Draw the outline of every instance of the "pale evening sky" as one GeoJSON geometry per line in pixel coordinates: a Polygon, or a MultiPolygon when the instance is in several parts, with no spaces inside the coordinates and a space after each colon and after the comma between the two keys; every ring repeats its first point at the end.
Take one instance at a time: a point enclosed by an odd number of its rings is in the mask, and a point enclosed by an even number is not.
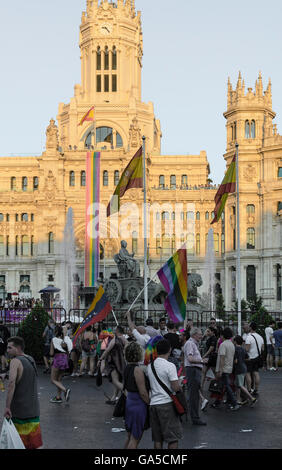
{"type": "MultiPolygon", "coordinates": [[[[273,109],[277,114],[278,133],[281,132],[282,98],[282,65],[281,56],[282,30],[281,26],[282,0],[247,2],[240,0],[234,2],[202,0],[136,0],[136,9],[141,10],[144,41],[144,51],[142,81],[142,101],[154,103],[156,117],[161,120],[162,134],[162,154],[196,154],[206,149],[213,181],[220,184],[225,170],[225,163],[222,156],[226,147],[225,119],[222,114],[226,109],[227,80],[229,75],[234,89],[240,69],[247,88],[254,87],[260,70],[262,74],[264,90],[270,77],[272,84],[273,109]]],[[[59,101],[68,103],[74,92],[74,85],[80,82],[79,26],[82,12],[86,7],[86,0],[15,0],[0,3],[0,38],[1,50],[0,98],[1,114],[0,139],[0,156],[20,155],[41,155],[45,144],[45,131],[51,117],[56,119],[59,101]]]]}

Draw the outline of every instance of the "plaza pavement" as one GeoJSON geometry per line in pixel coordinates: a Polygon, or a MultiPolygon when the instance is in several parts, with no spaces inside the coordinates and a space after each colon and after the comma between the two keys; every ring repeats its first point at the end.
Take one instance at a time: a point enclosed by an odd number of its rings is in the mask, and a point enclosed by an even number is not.
{"type": "MultiPolygon", "coordinates": [[[[41,411],[41,423],[44,445],[44,449],[122,449],[126,438],[126,432],[112,432],[112,428],[124,428],[124,424],[121,418],[112,419],[113,406],[105,404],[105,397],[104,392],[110,395],[112,390],[112,385],[104,378],[102,387],[97,388],[95,378],[84,376],[80,378],[76,377],[64,377],[64,385],[71,387],[71,394],[69,403],[55,404],[50,403],[50,398],[55,395],[55,388],[50,382],[50,375],[43,375],[43,368],[39,366],[39,375],[38,388],[41,411]]],[[[179,444],[179,449],[282,449],[282,369],[277,372],[271,371],[261,371],[260,399],[253,409],[246,405],[236,412],[227,411],[224,406],[219,411],[209,407],[202,417],[209,424],[205,426],[194,426],[190,424],[190,419],[183,421],[183,438],[179,444]]],[[[153,449],[150,429],[144,433],[139,449],[153,449]]],[[[0,393],[0,408],[1,412],[0,425],[2,424],[6,393],[0,393]]]]}

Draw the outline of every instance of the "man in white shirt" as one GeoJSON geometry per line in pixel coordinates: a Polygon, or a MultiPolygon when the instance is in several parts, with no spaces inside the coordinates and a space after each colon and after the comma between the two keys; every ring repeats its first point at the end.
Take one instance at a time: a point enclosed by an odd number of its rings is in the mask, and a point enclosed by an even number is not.
{"type": "Polygon", "coordinates": [[[274,347],[273,330],[274,326],[275,328],[275,323],[276,322],[272,321],[269,324],[269,326],[265,328],[266,343],[267,349],[267,356],[266,360],[267,366],[267,370],[276,370],[273,366],[274,347]]]}
{"type": "MultiPolygon", "coordinates": [[[[151,389],[150,410],[150,419],[152,431],[152,439],[154,442],[154,449],[163,449],[163,442],[167,442],[169,450],[178,448],[178,440],[182,438],[182,429],[179,417],[175,412],[172,400],[168,394],[158,382],[153,371],[150,363],[147,370],[151,389]]],[[[170,343],[165,339],[158,342],[156,347],[158,356],[154,363],[155,371],[158,377],[172,393],[181,390],[175,365],[167,360],[171,351],[170,343]]]]}
{"type": "Polygon", "coordinates": [[[138,326],[137,328],[131,318],[130,311],[127,312],[128,325],[132,332],[132,333],[136,340],[139,345],[145,350],[148,342],[151,338],[146,332],[146,330],[144,326],[138,326]]]}
{"type": "Polygon", "coordinates": [[[245,343],[245,348],[249,356],[249,360],[247,362],[247,368],[246,381],[248,390],[251,391],[252,375],[253,375],[254,384],[255,388],[252,393],[254,397],[258,395],[258,389],[260,381],[259,370],[259,355],[263,352],[264,348],[264,339],[256,332],[257,328],[257,324],[255,322],[251,322],[249,326],[250,328],[250,332],[247,337],[245,343]]]}

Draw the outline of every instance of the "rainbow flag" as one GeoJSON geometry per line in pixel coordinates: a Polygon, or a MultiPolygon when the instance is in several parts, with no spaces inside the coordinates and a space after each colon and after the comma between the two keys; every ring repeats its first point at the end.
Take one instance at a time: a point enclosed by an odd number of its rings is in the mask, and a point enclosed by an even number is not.
{"type": "Polygon", "coordinates": [[[187,292],[188,292],[187,282],[188,278],[187,269],[187,252],[186,247],[181,247],[167,262],[158,272],[157,274],[160,280],[168,294],[165,300],[164,305],[171,319],[174,323],[183,322],[186,316],[187,292]]]}
{"type": "Polygon", "coordinates": [[[149,340],[146,346],[144,358],[144,365],[148,365],[157,358],[157,351],[156,347],[158,342],[164,339],[163,336],[159,335],[154,337],[149,340]]]}
{"type": "Polygon", "coordinates": [[[236,190],[236,157],[235,155],[230,165],[220,186],[215,196],[215,207],[214,211],[215,215],[211,223],[212,224],[218,221],[224,209],[229,193],[234,193],[236,190]]]}
{"type": "Polygon", "coordinates": [[[85,121],[94,121],[94,106],[92,106],[84,115],[80,121],[78,125],[78,126],[82,125],[85,121]]]}
{"type": "Polygon", "coordinates": [[[87,327],[104,320],[108,314],[112,311],[112,307],[107,298],[105,294],[104,290],[102,286],[100,286],[94,299],[88,310],[86,315],[83,320],[74,334],[73,339],[73,345],[75,346],[77,340],[79,335],[83,333],[87,327]]]}
{"type": "Polygon", "coordinates": [[[133,188],[143,188],[143,161],[142,154],[143,156],[142,145],[129,163],[125,169],[116,188],[116,189],[107,208],[107,217],[119,211],[120,207],[120,199],[128,189],[133,188]]]}
{"type": "Polygon", "coordinates": [[[85,281],[84,285],[87,287],[91,287],[96,286],[99,275],[100,245],[99,236],[99,214],[98,210],[93,214],[92,205],[100,202],[100,152],[88,152],[86,159],[86,219],[85,242],[85,281]]]}

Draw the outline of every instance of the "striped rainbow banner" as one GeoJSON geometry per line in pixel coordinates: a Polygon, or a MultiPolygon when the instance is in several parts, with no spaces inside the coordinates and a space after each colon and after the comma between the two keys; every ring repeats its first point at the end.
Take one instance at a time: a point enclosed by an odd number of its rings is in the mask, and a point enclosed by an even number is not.
{"type": "Polygon", "coordinates": [[[97,283],[99,275],[99,262],[100,254],[99,231],[99,214],[93,213],[92,205],[100,202],[100,152],[88,152],[86,158],[86,219],[85,242],[85,287],[94,287],[97,283]]]}

